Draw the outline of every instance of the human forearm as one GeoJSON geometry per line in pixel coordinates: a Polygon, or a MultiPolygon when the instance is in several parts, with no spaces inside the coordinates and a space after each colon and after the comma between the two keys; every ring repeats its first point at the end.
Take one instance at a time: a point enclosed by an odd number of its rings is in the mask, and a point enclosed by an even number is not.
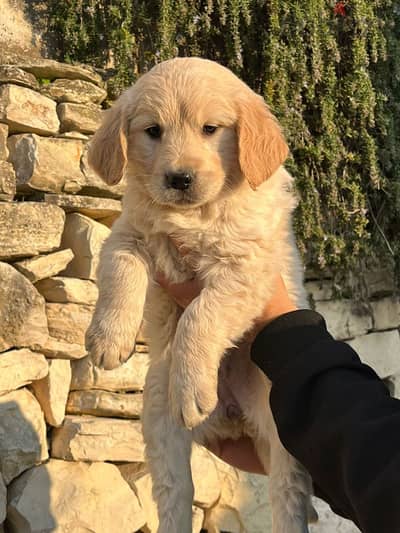
{"type": "Polygon", "coordinates": [[[391,398],[382,382],[370,368],[362,364],[357,355],[348,345],[333,340],[327,331],[322,317],[311,311],[297,311],[279,317],[260,332],[253,344],[252,358],[272,381],[271,406],[281,439],[286,448],[308,469],[318,489],[335,510],[348,517],[358,524],[364,532],[400,531],[400,509],[398,498],[400,491],[400,402],[391,398]]]}

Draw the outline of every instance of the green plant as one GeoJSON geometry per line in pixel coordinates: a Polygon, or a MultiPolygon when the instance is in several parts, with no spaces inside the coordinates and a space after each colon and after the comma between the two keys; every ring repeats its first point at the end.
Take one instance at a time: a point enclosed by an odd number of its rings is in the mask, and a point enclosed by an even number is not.
{"type": "Polygon", "coordinates": [[[178,55],[199,55],[224,63],[265,98],[282,124],[293,153],[287,164],[296,178],[300,199],[296,220],[296,229],[300,246],[309,265],[322,269],[330,268],[337,280],[362,279],[360,275],[374,259],[400,264],[400,242],[397,238],[400,210],[400,8],[397,0],[240,0],[70,0],[64,3],[52,0],[50,26],[59,39],[60,57],[65,60],[88,62],[104,69],[110,68],[113,75],[110,81],[114,95],[157,62],[178,55]]]}

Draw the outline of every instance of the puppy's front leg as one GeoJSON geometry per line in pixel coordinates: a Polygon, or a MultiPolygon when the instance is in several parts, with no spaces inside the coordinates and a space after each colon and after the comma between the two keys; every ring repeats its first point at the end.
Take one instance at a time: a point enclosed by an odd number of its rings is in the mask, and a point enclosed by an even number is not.
{"type": "Polygon", "coordinates": [[[232,268],[228,274],[218,278],[216,283],[213,279],[207,280],[207,284],[200,294],[186,309],[179,321],[172,349],[172,360],[169,391],[169,401],[172,413],[175,419],[189,428],[193,428],[205,420],[215,408],[218,400],[217,391],[218,370],[225,351],[233,346],[253,324],[255,318],[260,315],[271,289],[271,282],[268,286],[268,279],[265,275],[262,283],[253,281],[251,275],[235,274],[232,268]]]}
{"type": "Polygon", "coordinates": [[[148,282],[147,266],[139,242],[138,237],[131,226],[122,217],[115,223],[111,234],[105,243],[101,252],[97,283],[99,288],[99,295],[94,314],[86,335],[86,345],[94,363],[107,369],[112,369],[126,361],[129,357],[134,347],[135,339],[142,320],[148,282]]]}

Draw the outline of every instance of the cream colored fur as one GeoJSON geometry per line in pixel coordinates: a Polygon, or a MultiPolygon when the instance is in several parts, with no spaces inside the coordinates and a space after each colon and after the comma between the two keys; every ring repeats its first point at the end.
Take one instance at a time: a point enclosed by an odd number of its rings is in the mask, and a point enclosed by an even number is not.
{"type": "Polygon", "coordinates": [[[270,410],[268,398],[270,385],[264,375],[251,363],[247,349],[234,348],[261,313],[272,290],[276,274],[281,271],[292,298],[301,306],[307,305],[302,283],[302,268],[291,229],[291,213],[295,204],[290,176],[281,165],[287,156],[287,147],[277,123],[262,100],[228,70],[212,62],[195,58],[178,58],[157,65],[121,97],[107,115],[91,144],[90,163],[108,183],[117,183],[125,172],[128,186],[123,203],[123,211],[103,249],[98,273],[99,299],[87,337],[88,347],[95,363],[108,368],[116,367],[130,356],[144,314],[146,320],[151,360],[145,388],[143,426],[147,454],[159,511],[159,533],[190,533],[193,490],[190,468],[191,443],[247,434],[253,438],[261,461],[271,473],[270,493],[274,533],[307,533],[310,484],[307,473],[281,446],[270,410]],[[153,279],[158,270],[175,282],[186,280],[195,272],[205,286],[199,295],[183,312],[153,279]],[[191,170],[195,178],[186,192],[166,187],[165,173],[191,170]],[[152,138],[146,130],[153,126],[161,126],[161,138],[152,138]],[[182,257],[171,242],[172,237],[189,251],[182,257]],[[205,124],[219,126],[214,133],[208,134],[202,129],[205,124]],[[234,415],[227,415],[230,404],[237,408],[234,415]]]}

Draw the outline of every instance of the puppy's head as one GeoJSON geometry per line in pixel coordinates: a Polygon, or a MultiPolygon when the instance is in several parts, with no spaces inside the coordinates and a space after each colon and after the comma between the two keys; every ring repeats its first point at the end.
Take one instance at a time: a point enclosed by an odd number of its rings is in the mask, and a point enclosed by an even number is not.
{"type": "Polygon", "coordinates": [[[177,58],[159,64],[140,78],[134,86],[124,93],[112,109],[108,111],[102,125],[92,140],[89,152],[89,162],[96,172],[109,184],[116,184],[126,171],[128,180],[133,180],[157,203],[178,208],[188,208],[206,204],[235,189],[245,180],[254,189],[275,172],[287,157],[288,149],[278,124],[261,97],[257,95],[227,69],[213,62],[197,58],[177,58]]]}

